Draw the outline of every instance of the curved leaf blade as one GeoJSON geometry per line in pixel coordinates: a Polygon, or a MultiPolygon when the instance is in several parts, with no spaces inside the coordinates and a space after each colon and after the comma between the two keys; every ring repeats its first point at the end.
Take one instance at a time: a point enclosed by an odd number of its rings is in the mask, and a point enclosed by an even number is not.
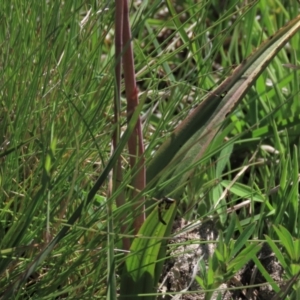
{"type": "MultiPolygon", "coordinates": [[[[147,182],[155,181],[156,176],[169,165],[176,165],[176,169],[168,172],[175,174],[191,167],[193,163],[201,158],[226,117],[237,105],[242,99],[261,73],[263,72],[274,57],[300,28],[300,14],[267,40],[251,55],[246,59],[234,70],[233,74],[229,77],[218,87],[214,91],[210,92],[200,105],[180,124],[160,148],[157,152],[150,164],[147,171],[147,182]]],[[[191,174],[186,174],[186,176],[180,176],[169,185],[160,194],[168,194],[173,191],[175,187],[179,186],[191,174]]],[[[179,193],[172,196],[178,197],[179,193]]]]}

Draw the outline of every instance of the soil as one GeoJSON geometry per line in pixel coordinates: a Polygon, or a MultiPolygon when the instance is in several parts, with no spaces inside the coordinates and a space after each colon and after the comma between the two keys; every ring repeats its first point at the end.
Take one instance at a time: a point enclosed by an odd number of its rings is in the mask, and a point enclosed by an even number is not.
{"type": "MultiPolygon", "coordinates": [[[[196,276],[201,277],[198,265],[200,261],[205,262],[207,268],[208,258],[212,256],[216,247],[216,242],[218,239],[218,233],[214,221],[205,222],[204,224],[198,223],[188,224],[183,220],[177,220],[174,225],[174,232],[179,232],[169,244],[169,254],[170,258],[165,265],[161,279],[161,284],[159,289],[162,294],[157,298],[166,300],[171,299],[198,300],[205,299],[205,293],[201,292],[201,286],[197,283],[196,276]],[[197,241],[213,241],[210,243],[197,243],[197,241]],[[173,296],[163,294],[168,292],[173,292],[173,296]],[[188,225],[191,229],[186,231],[188,225]],[[181,229],[185,228],[184,233],[181,229]]],[[[269,300],[276,295],[270,285],[257,268],[252,260],[251,260],[236,274],[228,282],[221,284],[213,294],[210,299],[237,300],[269,300]],[[255,286],[255,288],[248,288],[248,286],[255,286]]],[[[281,286],[284,281],[283,276],[283,269],[276,258],[274,253],[270,249],[268,245],[264,244],[257,257],[268,272],[277,285],[281,286]]]]}

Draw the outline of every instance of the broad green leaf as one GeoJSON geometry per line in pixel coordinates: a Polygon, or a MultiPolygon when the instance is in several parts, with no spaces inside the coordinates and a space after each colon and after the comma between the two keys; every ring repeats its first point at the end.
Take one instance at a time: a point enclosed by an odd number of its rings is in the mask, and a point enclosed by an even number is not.
{"type": "MultiPolygon", "coordinates": [[[[130,249],[130,253],[126,259],[121,281],[121,299],[130,297],[130,299],[140,299],[138,295],[146,293],[156,293],[156,285],[158,281],[160,273],[156,271],[159,269],[160,271],[164,256],[160,248],[165,247],[166,239],[163,238],[170,234],[171,229],[176,210],[176,203],[174,203],[162,213],[163,220],[166,224],[165,226],[159,219],[159,207],[156,207],[147,218],[140,230],[137,236],[134,240],[130,249]]],[[[153,299],[156,297],[149,296],[144,299],[153,299]]]]}

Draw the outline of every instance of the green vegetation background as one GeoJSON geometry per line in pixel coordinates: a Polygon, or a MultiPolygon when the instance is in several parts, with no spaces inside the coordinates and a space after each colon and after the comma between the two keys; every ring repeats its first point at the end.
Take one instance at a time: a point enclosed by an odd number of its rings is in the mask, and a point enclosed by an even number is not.
{"type": "MultiPolygon", "coordinates": [[[[79,206],[83,205],[79,220],[17,292],[16,299],[84,299],[105,297],[107,285],[107,220],[106,201],[114,201],[116,194],[107,199],[107,187],[103,185],[91,204],[85,205],[86,197],[109,160],[111,139],[113,130],[114,60],[114,3],[110,1],[12,1],[0,3],[0,235],[0,294],[10,289],[12,283],[18,280],[44,246],[52,240],[79,206]]],[[[300,270],[298,163],[299,150],[300,80],[299,73],[300,37],[298,33],[280,53],[258,80],[236,111],[229,116],[200,166],[186,188],[179,211],[180,216],[192,222],[214,215],[223,234],[233,218],[238,224],[232,231],[241,233],[252,224],[256,224],[248,238],[260,242],[268,236],[284,268],[286,280],[292,279],[300,270]],[[245,205],[236,215],[227,211],[238,203],[244,203],[250,198],[250,206],[245,205]],[[230,192],[226,198],[221,196],[227,187],[230,192]],[[234,138],[234,143],[226,143],[227,138],[234,138]]],[[[142,113],[147,163],[164,139],[189,112],[202,100],[206,93],[228,76],[233,68],[237,65],[265,40],[298,14],[300,5],[295,1],[221,1],[211,0],[201,2],[186,0],[165,3],[161,1],[136,1],[131,4],[131,16],[137,81],[141,100],[145,102],[142,113]]],[[[126,212],[129,224],[132,220],[130,204],[113,210],[116,266],[121,266],[123,258],[120,230],[121,215],[126,212]]],[[[129,181],[130,173],[126,174],[128,157],[124,149],[124,189],[129,181]]],[[[291,290],[291,300],[298,291],[297,287],[291,290]]],[[[121,122],[125,123],[125,102],[121,122]]],[[[151,199],[151,189],[147,200],[151,199]]]]}

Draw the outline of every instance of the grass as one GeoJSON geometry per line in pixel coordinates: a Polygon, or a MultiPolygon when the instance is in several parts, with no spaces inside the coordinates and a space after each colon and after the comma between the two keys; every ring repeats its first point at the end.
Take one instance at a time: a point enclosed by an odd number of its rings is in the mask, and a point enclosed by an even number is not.
{"type": "MultiPolygon", "coordinates": [[[[107,197],[107,183],[103,180],[97,194],[90,203],[86,202],[87,196],[108,165],[113,128],[114,64],[114,6],[112,2],[60,1],[2,1],[0,5],[1,80],[0,125],[0,273],[1,297],[5,298],[12,285],[27,269],[46,245],[62,230],[70,229],[67,234],[61,235],[58,243],[47,255],[37,269],[15,292],[14,299],[102,299],[106,297],[107,279],[107,202],[113,203],[121,189],[126,189],[131,175],[127,163],[129,159],[123,138],[124,183],[111,197],[107,197]],[[67,223],[74,212],[78,218],[74,224],[67,223]]],[[[219,241],[216,259],[220,264],[207,278],[199,277],[198,281],[205,290],[216,289],[218,285],[210,279],[217,274],[225,283],[244,266],[250,256],[278,295],[282,286],[274,283],[256,257],[257,245],[267,241],[283,268],[285,283],[294,280],[283,299],[297,299],[299,292],[297,277],[299,270],[299,137],[300,93],[299,70],[285,67],[281,64],[299,65],[300,49],[300,37],[298,33],[277,56],[256,82],[237,109],[229,115],[186,187],[178,211],[180,216],[193,223],[213,215],[225,239],[219,241]],[[228,209],[239,203],[244,203],[248,198],[251,202],[236,213],[228,213],[228,209]]],[[[265,40],[300,13],[297,1],[261,1],[253,2],[230,0],[223,5],[218,1],[197,2],[185,0],[176,3],[156,1],[132,2],[131,16],[135,59],[136,77],[143,105],[142,113],[147,166],[157,149],[178,124],[197,106],[208,92],[229,75],[233,67],[237,65],[265,40]]],[[[116,271],[119,276],[124,259],[120,230],[123,214],[127,215],[126,222],[131,225],[134,217],[129,203],[119,208],[113,206],[115,257],[116,271]]],[[[147,191],[147,202],[156,193],[150,187],[147,191]]],[[[124,109],[121,124],[126,122],[124,109]]],[[[133,238],[130,230],[126,235],[133,238]]]]}

